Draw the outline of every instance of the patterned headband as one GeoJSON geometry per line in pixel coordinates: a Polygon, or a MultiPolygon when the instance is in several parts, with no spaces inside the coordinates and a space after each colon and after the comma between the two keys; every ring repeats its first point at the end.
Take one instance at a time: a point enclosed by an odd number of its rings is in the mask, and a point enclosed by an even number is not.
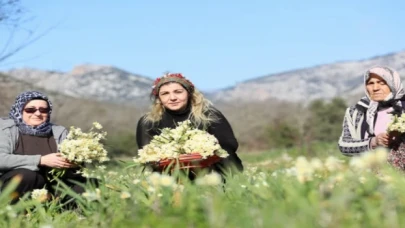
{"type": "Polygon", "coordinates": [[[180,73],[168,73],[161,77],[156,79],[152,87],[152,93],[154,96],[158,96],[158,92],[159,92],[161,86],[167,83],[171,82],[175,82],[180,84],[190,93],[192,93],[194,90],[194,86],[192,82],[187,79],[180,73]]]}

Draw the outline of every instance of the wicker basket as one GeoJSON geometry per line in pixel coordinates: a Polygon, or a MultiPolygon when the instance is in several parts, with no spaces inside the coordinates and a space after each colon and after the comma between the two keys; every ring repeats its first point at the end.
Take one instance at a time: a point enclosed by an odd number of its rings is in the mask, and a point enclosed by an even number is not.
{"type": "Polygon", "coordinates": [[[208,156],[208,157],[204,159],[201,155],[197,153],[192,153],[194,154],[181,154],[178,159],[167,159],[159,160],[161,161],[155,163],[155,167],[159,169],[160,170],[166,170],[169,166],[172,170],[178,167],[180,169],[194,169],[205,168],[210,166],[216,163],[221,159],[220,157],[216,155],[208,156]]]}

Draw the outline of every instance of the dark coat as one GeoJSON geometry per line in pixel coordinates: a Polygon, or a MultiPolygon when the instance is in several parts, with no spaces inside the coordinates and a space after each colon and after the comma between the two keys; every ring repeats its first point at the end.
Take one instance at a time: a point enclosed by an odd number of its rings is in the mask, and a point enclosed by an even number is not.
{"type": "MultiPolygon", "coordinates": [[[[211,114],[215,115],[218,120],[209,124],[208,128],[205,130],[217,138],[221,147],[228,152],[229,156],[226,158],[222,158],[220,162],[216,163],[212,169],[222,174],[224,170],[234,167],[239,171],[243,171],[243,166],[241,161],[236,152],[238,147],[238,143],[235,137],[232,129],[229,123],[222,113],[218,110],[214,109],[211,114]]],[[[156,123],[147,123],[145,124],[143,120],[145,116],[141,118],[138,122],[136,133],[136,138],[138,146],[140,149],[151,142],[153,136],[160,134],[160,129],[167,128],[175,128],[177,123],[188,120],[191,112],[190,108],[188,108],[181,112],[175,112],[168,110],[165,111],[160,121],[156,123]]],[[[202,129],[202,126],[198,126],[199,129],[202,129]]]]}

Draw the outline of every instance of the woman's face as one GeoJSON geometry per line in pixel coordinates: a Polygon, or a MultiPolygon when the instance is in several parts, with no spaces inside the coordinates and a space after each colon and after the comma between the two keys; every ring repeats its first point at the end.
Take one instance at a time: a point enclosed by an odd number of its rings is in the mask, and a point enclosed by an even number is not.
{"type": "Polygon", "coordinates": [[[391,92],[391,91],[385,80],[383,79],[379,76],[375,74],[370,74],[370,77],[366,83],[366,88],[371,100],[376,101],[383,101],[391,92]]]}
{"type": "Polygon", "coordinates": [[[163,85],[160,88],[158,96],[160,101],[164,107],[168,109],[173,111],[177,111],[185,109],[187,105],[189,95],[186,89],[178,83],[174,82],[163,85]]]}
{"type": "Polygon", "coordinates": [[[22,115],[24,123],[30,126],[38,126],[46,121],[48,117],[49,113],[48,105],[47,101],[43,100],[32,100],[28,102],[27,102],[22,112],[23,113],[22,115]]]}

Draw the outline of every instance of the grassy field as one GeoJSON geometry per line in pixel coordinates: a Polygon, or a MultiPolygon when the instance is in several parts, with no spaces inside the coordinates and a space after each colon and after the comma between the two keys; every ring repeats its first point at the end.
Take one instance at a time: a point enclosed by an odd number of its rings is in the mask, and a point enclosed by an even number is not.
{"type": "Polygon", "coordinates": [[[95,171],[95,175],[102,180],[98,189],[87,185],[87,192],[83,195],[75,195],[67,190],[64,192],[75,197],[79,208],[72,210],[65,210],[56,199],[42,202],[27,196],[14,206],[7,205],[12,188],[5,190],[0,196],[0,227],[40,227],[45,228],[58,227],[405,227],[405,181],[402,173],[391,168],[386,162],[386,153],[382,151],[371,153],[365,156],[350,160],[341,156],[335,145],[325,145],[311,154],[303,154],[298,149],[240,153],[246,168],[244,173],[231,175],[224,185],[218,175],[212,174],[201,175],[195,182],[191,183],[179,173],[171,176],[152,173],[141,173],[138,167],[133,167],[130,161],[123,162],[112,167],[95,171]]]}

